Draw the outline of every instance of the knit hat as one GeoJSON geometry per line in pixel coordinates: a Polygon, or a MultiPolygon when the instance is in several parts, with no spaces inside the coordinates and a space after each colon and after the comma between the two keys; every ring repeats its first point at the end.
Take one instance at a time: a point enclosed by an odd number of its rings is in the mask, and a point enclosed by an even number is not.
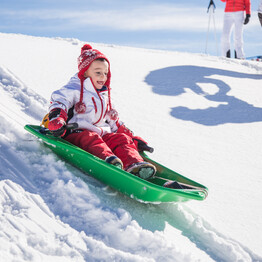
{"type": "MultiPolygon", "coordinates": [[[[85,78],[84,74],[88,69],[93,61],[100,58],[104,58],[108,63],[109,68],[108,69],[107,80],[105,84],[109,91],[110,89],[110,80],[111,78],[110,65],[109,61],[106,56],[99,51],[95,49],[93,49],[91,45],[87,44],[85,44],[81,49],[81,54],[78,58],[78,70],[79,68],[78,76],[80,80],[81,83],[80,100],[75,106],[75,109],[77,113],[84,113],[86,110],[86,106],[83,102],[83,83],[86,78],[85,78]]],[[[111,108],[111,102],[109,96],[109,102],[111,108]]]]}

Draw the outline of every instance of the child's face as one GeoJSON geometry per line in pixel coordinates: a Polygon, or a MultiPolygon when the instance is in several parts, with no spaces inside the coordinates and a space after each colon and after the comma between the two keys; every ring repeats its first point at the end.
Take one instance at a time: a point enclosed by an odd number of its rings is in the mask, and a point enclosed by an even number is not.
{"type": "Polygon", "coordinates": [[[107,61],[102,61],[96,60],[94,61],[93,61],[88,69],[84,74],[85,77],[89,77],[91,78],[96,89],[101,89],[104,85],[107,79],[108,71],[108,65],[107,61]]]}

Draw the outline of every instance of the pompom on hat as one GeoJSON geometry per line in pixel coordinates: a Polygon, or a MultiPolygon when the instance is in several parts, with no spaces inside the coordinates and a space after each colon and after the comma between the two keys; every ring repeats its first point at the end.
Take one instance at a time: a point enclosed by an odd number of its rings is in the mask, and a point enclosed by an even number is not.
{"type": "MultiPolygon", "coordinates": [[[[88,69],[93,61],[97,59],[105,59],[108,63],[108,67],[109,65],[108,71],[107,80],[105,84],[109,91],[110,93],[110,80],[111,78],[110,65],[109,61],[106,56],[99,51],[95,49],[93,49],[91,45],[87,44],[85,44],[81,49],[81,53],[79,57],[78,58],[78,71],[79,69],[78,76],[79,78],[81,83],[80,100],[75,106],[75,109],[77,113],[84,113],[86,110],[86,106],[83,102],[83,83],[85,79],[86,79],[84,75],[85,73],[88,69]]],[[[109,99],[110,107],[111,107],[110,97],[109,99]]]]}

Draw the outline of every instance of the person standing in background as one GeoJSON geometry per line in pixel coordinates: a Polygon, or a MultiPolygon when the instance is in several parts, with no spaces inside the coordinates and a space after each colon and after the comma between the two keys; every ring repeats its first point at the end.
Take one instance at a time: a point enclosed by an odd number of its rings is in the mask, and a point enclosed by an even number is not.
{"type": "Polygon", "coordinates": [[[261,0],[259,5],[258,8],[258,17],[261,25],[262,27],[262,0],[261,0]]]}
{"type": "Polygon", "coordinates": [[[222,2],[226,2],[222,37],[222,56],[231,58],[230,47],[230,38],[232,31],[234,25],[234,40],[235,54],[235,58],[244,59],[245,57],[243,49],[243,24],[245,25],[248,23],[251,16],[251,10],[250,12],[251,7],[250,0],[221,0],[222,2]]]}

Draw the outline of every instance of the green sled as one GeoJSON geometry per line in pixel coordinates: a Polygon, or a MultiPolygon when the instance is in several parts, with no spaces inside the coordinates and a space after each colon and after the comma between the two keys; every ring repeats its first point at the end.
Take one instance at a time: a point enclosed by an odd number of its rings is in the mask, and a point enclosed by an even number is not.
{"type": "Polygon", "coordinates": [[[107,163],[95,156],[68,142],[61,138],[54,137],[50,132],[40,132],[45,128],[35,125],[26,125],[24,128],[29,132],[41,140],[42,142],[59,156],[67,162],[75,166],[84,172],[116,190],[138,201],[154,203],[169,202],[183,202],[191,200],[203,200],[207,197],[208,189],[204,186],[179,174],[156,162],[151,159],[142,151],[141,154],[145,161],[150,162],[156,166],[157,170],[156,176],[149,180],[144,180],[127,172],[107,163]],[[173,180],[178,182],[182,189],[176,189],[163,187],[163,184],[170,180],[173,180]]]}

